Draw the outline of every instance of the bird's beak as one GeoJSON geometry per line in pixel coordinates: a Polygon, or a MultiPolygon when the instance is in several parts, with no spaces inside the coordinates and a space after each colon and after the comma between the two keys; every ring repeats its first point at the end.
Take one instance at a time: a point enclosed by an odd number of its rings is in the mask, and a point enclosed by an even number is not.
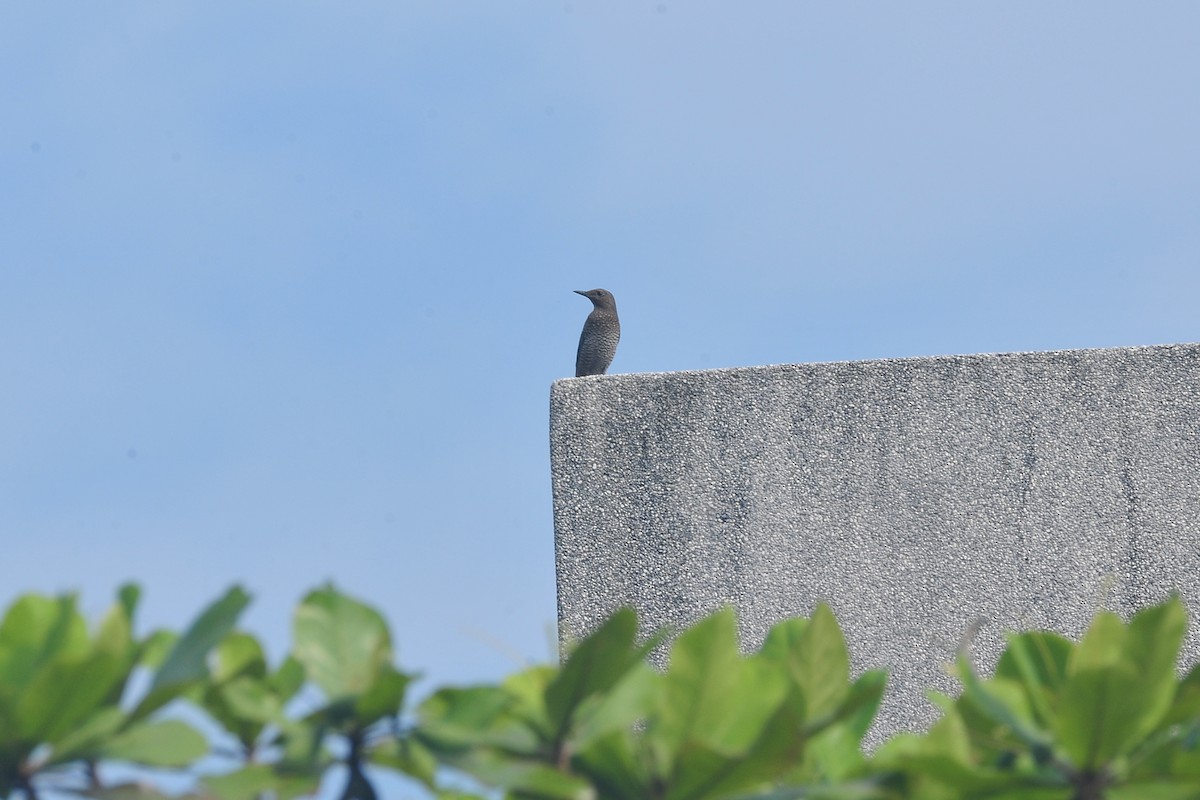
{"type": "Polygon", "coordinates": [[[586,291],[580,290],[573,290],[574,292],[575,293],[586,296],[586,291]]]}

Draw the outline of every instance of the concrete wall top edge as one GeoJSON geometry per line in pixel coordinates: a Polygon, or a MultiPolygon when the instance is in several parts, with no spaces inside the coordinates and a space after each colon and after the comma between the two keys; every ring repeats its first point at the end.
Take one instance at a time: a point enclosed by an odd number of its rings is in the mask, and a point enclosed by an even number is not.
{"type": "Polygon", "coordinates": [[[1165,351],[1200,351],[1200,343],[1165,343],[1158,344],[1100,348],[1084,348],[929,355],[865,359],[747,365],[697,370],[654,371],[631,373],[612,373],[602,376],[591,376],[583,378],[565,377],[552,381],[552,387],[575,385],[581,383],[614,380],[659,379],[673,377],[684,377],[693,379],[718,378],[734,374],[829,367],[888,365],[892,364],[913,365],[964,362],[1017,360],[1032,357],[1043,359],[1090,359],[1116,356],[1125,357],[1143,354],[1151,355],[1165,351]]]}

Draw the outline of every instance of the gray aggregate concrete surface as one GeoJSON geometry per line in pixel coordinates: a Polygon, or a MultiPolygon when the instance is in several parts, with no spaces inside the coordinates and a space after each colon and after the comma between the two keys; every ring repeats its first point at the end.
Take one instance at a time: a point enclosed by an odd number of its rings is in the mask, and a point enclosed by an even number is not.
{"type": "MultiPolygon", "coordinates": [[[[564,642],[584,634],[618,606],[633,605],[648,628],[681,627],[728,603],[737,609],[746,646],[757,646],[774,621],[808,613],[821,600],[830,603],[846,633],[855,670],[886,666],[893,677],[871,740],[899,730],[923,730],[937,717],[923,690],[958,691],[943,669],[972,623],[982,623],[970,652],[984,673],[996,664],[1006,630],[1047,628],[1076,638],[1099,607],[1127,615],[1178,590],[1195,616],[1200,604],[1200,344],[939,357],[588,377],[556,381],[551,390],[551,448],[560,636],[564,642]]],[[[1194,620],[1185,645],[1185,663],[1196,662],[1200,641],[1194,620]]]]}

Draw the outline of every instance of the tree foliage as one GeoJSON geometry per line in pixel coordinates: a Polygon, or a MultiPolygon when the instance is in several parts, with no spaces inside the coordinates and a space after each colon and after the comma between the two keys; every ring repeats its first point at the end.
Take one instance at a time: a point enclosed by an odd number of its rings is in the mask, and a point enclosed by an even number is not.
{"type": "Polygon", "coordinates": [[[402,772],[444,800],[473,797],[456,788],[467,775],[483,790],[531,800],[646,798],[661,800],[889,800],[893,799],[1182,800],[1200,797],[1200,671],[1178,677],[1177,660],[1188,617],[1178,598],[1141,611],[1128,622],[1102,611],[1078,644],[1045,630],[1012,634],[992,677],[982,678],[963,654],[958,659],[959,697],[932,695],[944,714],[926,734],[898,734],[871,755],[861,746],[884,692],[885,674],[873,670],[852,678],[844,637],[829,607],[777,624],[756,652],[740,650],[733,611],[721,610],[675,636],[665,669],[651,668],[646,657],[664,638],[639,630],[635,612],[621,609],[573,648],[560,666],[532,666],[495,685],[441,688],[416,705],[408,701],[415,675],[396,666],[389,628],[379,612],[327,585],[306,595],[294,613],[292,653],[272,668],[259,641],[235,626],[250,597],[236,586],[205,609],[182,634],[156,630],[139,639],[133,631],[140,591],[125,585],[112,608],[91,631],[72,597],[21,596],[0,619],[0,797],[35,798],[51,789],[91,798],[151,798],[167,796],[149,783],[108,784],[101,775],[110,761],[187,772],[196,779],[188,797],[242,800],[311,797],[330,768],[341,766],[343,800],[376,798],[375,769],[402,772]],[[193,726],[202,714],[224,733],[212,740],[193,726]],[[229,767],[213,769],[214,754],[229,767]]]}

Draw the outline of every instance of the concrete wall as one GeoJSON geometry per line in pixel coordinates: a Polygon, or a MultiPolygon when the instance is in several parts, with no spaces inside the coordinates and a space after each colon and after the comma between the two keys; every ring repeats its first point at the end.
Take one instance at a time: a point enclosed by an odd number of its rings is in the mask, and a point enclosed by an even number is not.
{"type": "MultiPolygon", "coordinates": [[[[1200,344],[1154,347],[794,365],[559,380],[551,389],[551,434],[560,636],[580,636],[617,606],[632,604],[650,627],[686,624],[727,603],[739,609],[744,640],[756,645],[773,622],[829,601],[846,632],[856,668],[889,667],[893,677],[876,734],[926,726],[936,714],[922,694],[926,686],[953,691],[957,684],[941,672],[971,622],[984,621],[972,648],[977,663],[989,669],[1000,652],[1004,630],[1042,627],[1077,636],[1098,606],[1126,613],[1178,590],[1195,613],[1200,605],[1200,344]]],[[[1188,661],[1196,661],[1200,639],[1193,630],[1186,643],[1188,661]]]]}

